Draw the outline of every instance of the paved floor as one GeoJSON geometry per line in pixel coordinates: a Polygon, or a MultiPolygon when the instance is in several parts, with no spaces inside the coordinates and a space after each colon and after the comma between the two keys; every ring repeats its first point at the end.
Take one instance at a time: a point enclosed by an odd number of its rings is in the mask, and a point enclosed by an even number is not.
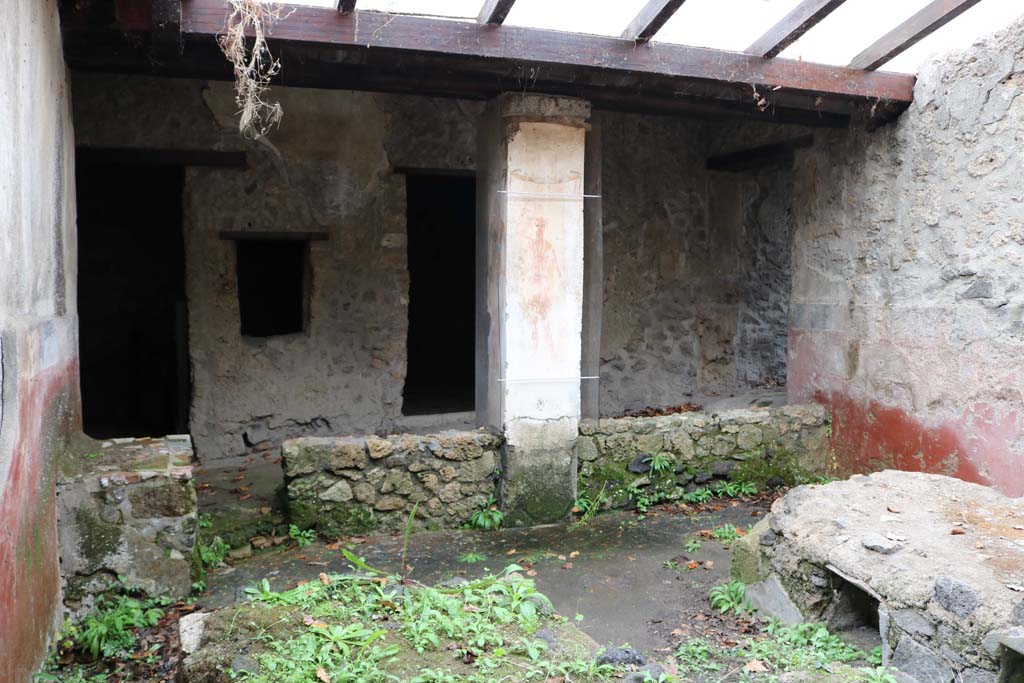
{"type": "MultiPolygon", "coordinates": [[[[724,501],[718,509],[689,515],[662,511],[642,517],[632,513],[610,513],[596,517],[585,526],[575,529],[557,525],[494,532],[450,531],[412,535],[407,552],[407,564],[412,567],[411,577],[428,584],[456,575],[470,578],[502,569],[513,561],[527,566],[539,589],[550,597],[558,612],[570,618],[582,614],[581,627],[601,645],[628,643],[656,655],[684,637],[699,635],[718,620],[706,602],[709,588],[728,579],[729,551],[718,541],[704,540],[700,550],[687,554],[683,544],[700,531],[728,523],[747,529],[765,510],[747,503],[724,501]],[[685,568],[690,559],[702,563],[694,570],[685,568]]],[[[235,600],[242,589],[265,578],[278,590],[294,586],[298,581],[315,579],[319,572],[348,572],[348,564],[338,547],[319,542],[305,548],[280,546],[209,574],[207,596],[201,602],[204,607],[224,606],[235,600]]],[[[375,536],[360,540],[353,550],[371,566],[390,572],[400,569],[402,540],[399,536],[375,536]]]]}

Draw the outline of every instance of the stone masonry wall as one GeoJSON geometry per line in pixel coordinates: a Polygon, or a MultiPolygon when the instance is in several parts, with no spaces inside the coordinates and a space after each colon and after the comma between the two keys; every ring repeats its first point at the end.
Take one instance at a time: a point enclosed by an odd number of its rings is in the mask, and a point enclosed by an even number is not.
{"type": "Polygon", "coordinates": [[[834,447],[842,469],[863,472],[886,467],[942,473],[993,486],[1010,495],[1024,495],[1024,269],[1024,43],[1024,18],[1003,32],[977,42],[971,49],[935,59],[921,67],[911,108],[896,123],[878,131],[818,131],[814,148],[799,152],[796,163],[794,268],[790,323],[789,401],[820,400],[830,406],[834,417],[834,447]]]}
{"type": "Polygon", "coordinates": [[[633,503],[639,493],[651,500],[672,500],[714,480],[733,479],[773,485],[798,483],[815,474],[826,474],[830,465],[828,438],[830,431],[828,416],[823,406],[813,404],[769,409],[732,410],[716,414],[686,413],[655,417],[631,417],[602,420],[581,425],[581,436],[577,444],[580,495],[595,499],[603,487],[610,506],[617,507],[633,503]],[[650,462],[657,456],[667,457],[670,467],[664,474],[654,471],[650,462]]]}
{"type": "Polygon", "coordinates": [[[0,681],[28,683],[43,660],[49,638],[59,621],[60,589],[56,518],[55,469],[71,433],[80,426],[78,368],[74,145],[69,86],[62,52],[57,0],[4,0],[0,5],[0,20],[5,38],[0,45],[0,227],[0,588],[0,681]]]}
{"type": "Polygon", "coordinates": [[[245,170],[188,167],[183,198],[189,333],[193,388],[190,428],[199,458],[208,462],[270,447],[299,435],[388,432],[400,418],[406,364],[409,282],[407,260],[405,179],[394,166],[472,170],[480,103],[344,91],[274,88],[285,112],[281,126],[259,142],[246,141],[239,135],[231,83],[76,73],[74,105],[79,145],[127,147],[246,150],[249,164],[245,170]],[[328,231],[329,240],[310,243],[311,280],[308,323],[305,333],[253,339],[240,336],[234,243],[218,238],[221,230],[270,231],[328,231]]]}
{"type": "Polygon", "coordinates": [[[420,529],[452,528],[467,524],[473,512],[486,506],[495,494],[501,438],[483,430],[471,432],[447,432],[423,436],[406,434],[383,437],[303,437],[285,442],[282,447],[282,460],[287,486],[287,505],[291,522],[303,528],[314,528],[322,535],[331,537],[374,530],[396,531],[403,528],[414,505],[418,504],[414,527],[420,529]]]}
{"type": "Polygon", "coordinates": [[[792,174],[788,164],[739,174],[707,171],[707,156],[749,145],[778,128],[753,124],[736,126],[675,118],[599,113],[596,117],[602,128],[602,178],[605,283],[601,356],[600,413],[611,416],[632,408],[676,404],[689,395],[726,395],[737,389],[785,384],[788,317],[792,174]]]}

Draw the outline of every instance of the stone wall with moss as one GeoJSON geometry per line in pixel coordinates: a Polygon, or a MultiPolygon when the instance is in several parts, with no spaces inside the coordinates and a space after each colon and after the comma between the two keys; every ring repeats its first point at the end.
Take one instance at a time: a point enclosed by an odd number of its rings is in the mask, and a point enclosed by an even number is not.
{"type": "Polygon", "coordinates": [[[314,529],[326,538],[377,530],[397,530],[403,528],[413,507],[417,504],[414,529],[452,528],[466,524],[474,512],[487,506],[495,494],[502,438],[485,430],[473,431],[451,431],[430,435],[401,434],[384,437],[303,437],[286,441],[282,447],[282,461],[287,485],[287,505],[290,522],[304,529],[314,529]]]}
{"type": "Polygon", "coordinates": [[[118,577],[128,586],[154,596],[180,597],[189,594],[197,527],[197,501],[193,475],[193,451],[188,434],[163,438],[115,439],[99,442],[81,436],[59,463],[57,489],[58,529],[61,571],[65,605],[74,612],[88,607],[91,594],[102,592],[118,577]]]}
{"type": "Polygon", "coordinates": [[[581,425],[581,436],[577,444],[579,468],[579,497],[595,501],[604,489],[605,505],[616,507],[678,499],[687,492],[725,480],[752,482],[759,486],[793,484],[827,472],[830,464],[829,448],[830,422],[825,409],[819,405],[796,405],[783,407],[735,410],[715,414],[687,413],[653,417],[628,417],[608,419],[581,425]]]}

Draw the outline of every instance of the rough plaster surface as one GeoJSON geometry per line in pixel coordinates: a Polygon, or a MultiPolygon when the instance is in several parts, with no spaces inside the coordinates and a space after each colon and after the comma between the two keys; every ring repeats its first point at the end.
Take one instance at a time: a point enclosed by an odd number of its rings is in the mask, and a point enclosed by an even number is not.
{"type": "Polygon", "coordinates": [[[599,113],[603,144],[604,298],[600,406],[603,416],[627,409],[677,403],[690,394],[726,395],[739,388],[784,385],[790,273],[789,269],[791,172],[785,165],[745,173],[719,173],[706,171],[706,157],[713,153],[759,143],[768,130],[758,126],[722,126],[676,118],[611,114],[599,113]]]}
{"type": "MultiPolygon", "coordinates": [[[[732,568],[734,577],[752,585],[775,580],[808,620],[827,622],[833,629],[851,625],[845,586],[850,583],[877,601],[879,632],[885,661],[921,683],[979,680],[994,683],[1006,652],[1024,650],[1024,631],[1018,615],[1024,600],[1019,588],[1024,580],[1024,526],[1024,504],[985,487],[944,476],[908,472],[886,471],[820,486],[798,487],[773,504],[772,511],[736,547],[732,568]]],[[[1000,682],[1020,672],[1006,663],[1000,682]]]]}
{"type": "Polygon", "coordinates": [[[995,486],[1010,495],[1024,495],[1024,362],[1024,185],[1021,180],[1024,123],[1024,19],[1002,32],[980,41],[967,51],[938,58],[921,68],[912,107],[895,124],[874,133],[855,131],[819,132],[815,146],[799,153],[796,165],[794,268],[790,330],[789,388],[791,401],[822,400],[834,407],[834,446],[841,465],[854,472],[885,467],[939,472],[995,486]]]}
{"type": "Polygon", "coordinates": [[[236,134],[230,83],[77,74],[74,82],[79,144],[160,148],[247,149],[250,166],[245,170],[190,168],[186,175],[184,213],[193,397],[190,427],[199,457],[206,462],[245,453],[245,438],[258,450],[297,435],[385,431],[401,416],[401,395],[405,374],[408,290],[404,176],[392,172],[394,166],[454,169],[473,168],[476,103],[337,91],[275,88],[285,112],[283,124],[262,143],[245,142],[236,134]],[[310,323],[305,333],[260,339],[240,337],[233,243],[218,239],[220,230],[329,231],[329,240],[311,243],[310,323]]]}
{"type": "Polygon", "coordinates": [[[0,521],[0,680],[27,683],[44,656],[60,602],[54,485],[55,463],[78,416],[77,327],[75,312],[74,150],[68,84],[62,56],[57,4],[54,0],[14,0],[0,4],[0,23],[12,38],[0,45],[0,117],[5,123],[0,129],[0,521]]]}

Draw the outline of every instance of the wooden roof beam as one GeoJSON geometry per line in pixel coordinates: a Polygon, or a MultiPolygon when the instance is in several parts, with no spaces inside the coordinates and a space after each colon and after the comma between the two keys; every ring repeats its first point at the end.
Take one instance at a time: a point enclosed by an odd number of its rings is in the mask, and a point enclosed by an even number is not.
{"type": "Polygon", "coordinates": [[[513,5],[516,0],[486,0],[478,16],[478,22],[482,24],[497,25],[501,25],[505,20],[513,5]]]}
{"type": "Polygon", "coordinates": [[[875,70],[977,4],[981,0],[934,0],[904,22],[881,38],[854,58],[849,66],[854,69],[875,70]]]}
{"type": "Polygon", "coordinates": [[[847,0],[804,0],[744,51],[749,54],[753,54],[767,58],[774,58],[806,33],[847,0]]]}
{"type": "Polygon", "coordinates": [[[621,35],[621,39],[643,42],[649,41],[655,35],[680,7],[685,0],[648,0],[647,4],[644,6],[621,35]]]}
{"type": "Polygon", "coordinates": [[[354,11],[358,0],[337,0],[337,11],[345,13],[350,13],[354,11]]]}

